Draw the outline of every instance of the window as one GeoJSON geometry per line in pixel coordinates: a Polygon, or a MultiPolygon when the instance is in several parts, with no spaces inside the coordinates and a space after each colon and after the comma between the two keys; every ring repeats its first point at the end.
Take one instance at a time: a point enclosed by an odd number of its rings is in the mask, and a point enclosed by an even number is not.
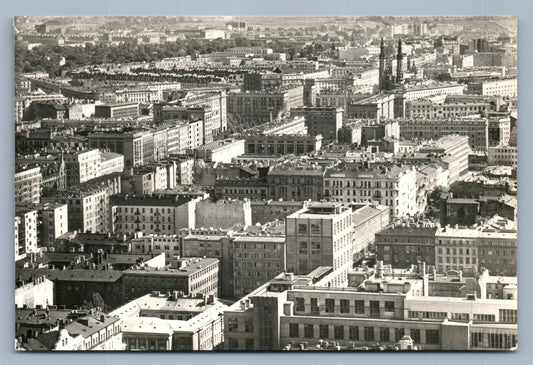
{"type": "Polygon", "coordinates": [[[472,333],[471,336],[471,346],[474,347],[479,347],[483,346],[483,333],[472,333]]]}
{"type": "Polygon", "coordinates": [[[319,300],[316,298],[311,298],[311,312],[315,313],[319,313],[320,311],[319,304],[319,300]]]}
{"type": "Polygon", "coordinates": [[[234,350],[238,349],[239,345],[238,344],[238,339],[233,338],[229,338],[228,341],[229,345],[229,349],[234,350]]]}
{"type": "Polygon", "coordinates": [[[245,332],[252,332],[254,331],[254,327],[253,318],[246,318],[245,321],[245,332]]]}
{"type": "Polygon", "coordinates": [[[252,338],[246,338],[245,343],[245,349],[248,350],[254,350],[254,339],[252,338]]]}
{"type": "Polygon", "coordinates": [[[401,340],[405,333],[405,329],[403,328],[396,328],[395,331],[395,341],[397,341],[401,340]]]}
{"type": "Polygon", "coordinates": [[[295,307],[295,311],[299,311],[300,312],[305,311],[305,299],[303,298],[295,298],[296,305],[295,307]]]}
{"type": "Polygon", "coordinates": [[[305,325],[304,326],[304,337],[307,338],[314,338],[314,325],[312,324],[307,324],[305,325]]]}
{"type": "Polygon", "coordinates": [[[334,325],[334,339],[344,340],[344,326],[340,325],[336,325],[335,327],[334,325]]]}
{"type": "Polygon", "coordinates": [[[389,328],[380,327],[380,341],[385,342],[389,342],[390,340],[390,332],[389,328]]]}
{"type": "Polygon", "coordinates": [[[420,329],[411,329],[410,334],[410,336],[415,343],[420,343],[420,329]]]}
{"type": "Polygon", "coordinates": [[[231,332],[236,332],[238,329],[238,319],[234,317],[229,317],[228,320],[228,331],[231,332]]]}
{"type": "Polygon", "coordinates": [[[299,254],[307,254],[307,243],[305,242],[299,242],[299,254]]]}
{"type": "Polygon", "coordinates": [[[358,314],[363,314],[365,313],[364,306],[364,300],[355,300],[355,313],[358,314]]]}
{"type": "Polygon", "coordinates": [[[379,301],[370,301],[370,316],[373,317],[379,317],[380,315],[379,301]]]}
{"type": "Polygon", "coordinates": [[[350,312],[349,307],[349,300],[341,299],[340,302],[340,313],[348,313],[350,312]]]}
{"type": "Polygon", "coordinates": [[[440,342],[440,331],[438,330],[433,330],[427,329],[426,332],[426,344],[439,344],[440,342]]]}
{"type": "Polygon", "coordinates": [[[298,233],[301,234],[306,234],[307,232],[307,225],[305,224],[298,224],[298,233]]]}
{"type": "Polygon", "coordinates": [[[329,326],[327,325],[319,325],[319,335],[320,339],[328,339],[329,337],[329,326]]]}
{"type": "Polygon", "coordinates": [[[517,323],[517,310],[513,310],[501,309],[500,308],[499,313],[500,322],[513,323],[517,323]]]}
{"type": "Polygon", "coordinates": [[[364,340],[367,341],[374,341],[374,328],[372,327],[364,327],[364,340]]]}
{"type": "Polygon", "coordinates": [[[391,301],[386,301],[385,304],[385,312],[395,312],[395,303],[391,301]]]}
{"type": "Polygon", "coordinates": [[[289,326],[289,337],[299,337],[299,324],[295,323],[290,323],[289,326]]]}
{"type": "Polygon", "coordinates": [[[352,340],[358,341],[359,339],[359,327],[355,326],[350,326],[349,329],[349,339],[352,340]]]}
{"type": "Polygon", "coordinates": [[[326,313],[334,313],[335,311],[335,300],[333,299],[326,299],[325,302],[326,306],[326,310],[325,308],[326,313]]]}
{"type": "Polygon", "coordinates": [[[320,229],[320,225],[318,224],[311,224],[311,234],[316,235],[320,235],[321,230],[320,229]]]}

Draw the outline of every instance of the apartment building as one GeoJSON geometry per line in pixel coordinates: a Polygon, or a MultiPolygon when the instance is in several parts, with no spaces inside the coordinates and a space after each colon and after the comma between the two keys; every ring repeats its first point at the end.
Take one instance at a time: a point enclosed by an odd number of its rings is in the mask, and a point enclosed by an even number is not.
{"type": "Polygon", "coordinates": [[[489,143],[488,128],[489,123],[487,119],[482,118],[480,119],[407,119],[399,121],[400,127],[400,136],[405,139],[412,140],[416,139],[421,140],[435,140],[447,135],[457,134],[469,137],[469,144],[472,149],[476,151],[487,151],[489,143]]]}
{"type": "Polygon", "coordinates": [[[397,217],[416,214],[418,209],[416,198],[416,172],[413,168],[393,165],[373,168],[350,169],[344,168],[327,168],[324,175],[324,198],[334,201],[348,203],[363,203],[368,202],[388,206],[390,210],[390,215],[397,217]]]}
{"type": "Polygon", "coordinates": [[[135,299],[152,292],[156,289],[163,293],[176,291],[180,291],[188,295],[196,295],[198,294],[218,296],[219,259],[213,258],[183,258],[177,261],[178,266],[155,268],[147,266],[134,266],[134,268],[126,270],[122,272],[122,280],[124,300],[129,301],[135,299]]]}
{"type": "Polygon", "coordinates": [[[113,196],[110,201],[111,211],[111,215],[113,218],[113,232],[124,234],[142,231],[145,234],[172,235],[177,234],[181,228],[194,228],[195,224],[195,217],[194,210],[197,199],[170,197],[156,197],[150,196],[138,197],[125,195],[123,196],[113,196]]]}
{"type": "Polygon", "coordinates": [[[49,197],[43,198],[43,202],[68,205],[68,230],[71,231],[81,230],[81,232],[104,233],[111,231],[110,208],[109,202],[110,198],[110,190],[106,187],[87,185],[77,185],[65,191],[57,191],[49,197]]]}
{"type": "Polygon", "coordinates": [[[127,351],[210,351],[218,349],[223,342],[223,312],[227,307],[212,296],[196,296],[186,295],[177,291],[170,293],[161,293],[156,291],[131,301],[109,313],[122,319],[122,327],[123,341],[127,351]]]}
{"type": "Polygon", "coordinates": [[[67,153],[63,155],[65,163],[65,167],[67,183],[67,186],[70,186],[86,182],[102,175],[101,164],[101,152],[97,149],[91,149],[86,151],[67,153]]]}
{"type": "Polygon", "coordinates": [[[41,197],[42,183],[41,167],[33,167],[26,169],[22,168],[16,169],[14,181],[15,189],[15,203],[38,203],[41,197]]]}
{"type": "Polygon", "coordinates": [[[14,228],[14,243],[15,261],[24,258],[29,254],[34,253],[38,251],[38,226],[37,211],[33,209],[22,208],[17,210],[15,213],[14,228]]]}
{"type": "Polygon", "coordinates": [[[249,125],[255,125],[265,123],[279,118],[284,114],[288,114],[292,108],[300,107],[304,105],[303,96],[303,86],[296,86],[269,90],[269,91],[230,93],[227,96],[227,110],[228,118],[236,121],[249,123],[249,125]]]}
{"type": "Polygon", "coordinates": [[[376,254],[377,260],[382,260],[385,265],[390,265],[395,268],[400,268],[407,269],[420,262],[424,262],[429,266],[435,266],[435,233],[438,227],[394,227],[375,233],[376,254]]]}

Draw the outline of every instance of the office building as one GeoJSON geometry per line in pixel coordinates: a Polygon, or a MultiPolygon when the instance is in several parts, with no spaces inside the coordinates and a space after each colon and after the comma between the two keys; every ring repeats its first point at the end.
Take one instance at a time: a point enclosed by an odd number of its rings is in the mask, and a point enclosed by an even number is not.
{"type": "Polygon", "coordinates": [[[135,118],[139,116],[139,103],[120,103],[118,104],[101,104],[95,105],[95,118],[135,118]]]}
{"type": "Polygon", "coordinates": [[[317,268],[323,266],[332,266],[334,274],[332,278],[333,285],[342,285],[347,279],[347,272],[352,267],[354,248],[352,244],[353,235],[352,226],[352,210],[337,203],[316,203],[312,202],[305,208],[286,217],[287,270],[298,274],[305,275],[317,268]]]}

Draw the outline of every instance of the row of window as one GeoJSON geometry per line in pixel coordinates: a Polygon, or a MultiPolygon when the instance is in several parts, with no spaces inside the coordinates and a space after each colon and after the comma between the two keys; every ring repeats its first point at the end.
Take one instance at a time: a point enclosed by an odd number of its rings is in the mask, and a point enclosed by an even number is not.
{"type": "MultiPolygon", "coordinates": [[[[318,325],[318,335],[317,337],[315,329],[317,325],[311,324],[304,324],[302,333],[300,324],[296,323],[289,323],[289,338],[299,338],[303,335],[304,338],[317,338],[325,340],[340,340],[363,341],[369,341],[392,342],[391,331],[394,330],[394,340],[399,341],[405,334],[405,328],[375,327],[362,327],[362,334],[359,326],[329,325],[318,325]],[[330,328],[333,327],[333,336],[331,336],[330,328]]],[[[440,330],[425,329],[425,344],[440,344],[440,330]]],[[[416,344],[421,342],[421,329],[410,329],[410,336],[416,344]]]]}
{"type": "MultiPolygon", "coordinates": [[[[336,299],[326,298],[323,308],[325,313],[338,313],[347,314],[351,313],[356,314],[365,314],[365,308],[370,308],[369,309],[371,314],[380,314],[380,301],[376,301],[370,300],[368,307],[365,306],[365,300],[355,300],[352,302],[347,299],[342,299],[338,300],[338,305],[336,299]]],[[[295,312],[306,312],[306,303],[305,298],[297,297],[295,300],[295,312]]],[[[311,298],[309,303],[311,312],[320,312],[320,298],[311,298]]],[[[395,313],[395,302],[391,301],[384,301],[384,312],[395,313]]]]}

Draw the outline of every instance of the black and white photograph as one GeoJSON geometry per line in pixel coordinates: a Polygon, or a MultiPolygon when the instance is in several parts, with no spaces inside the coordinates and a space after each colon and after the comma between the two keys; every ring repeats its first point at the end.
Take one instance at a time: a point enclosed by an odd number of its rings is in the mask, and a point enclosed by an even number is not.
{"type": "Polygon", "coordinates": [[[14,349],[20,351],[207,352],[211,351],[340,352],[513,351],[518,349],[517,131],[518,125],[517,65],[517,16],[340,16],[18,16],[13,19],[14,55],[14,208],[14,222],[15,318],[14,349]]]}

